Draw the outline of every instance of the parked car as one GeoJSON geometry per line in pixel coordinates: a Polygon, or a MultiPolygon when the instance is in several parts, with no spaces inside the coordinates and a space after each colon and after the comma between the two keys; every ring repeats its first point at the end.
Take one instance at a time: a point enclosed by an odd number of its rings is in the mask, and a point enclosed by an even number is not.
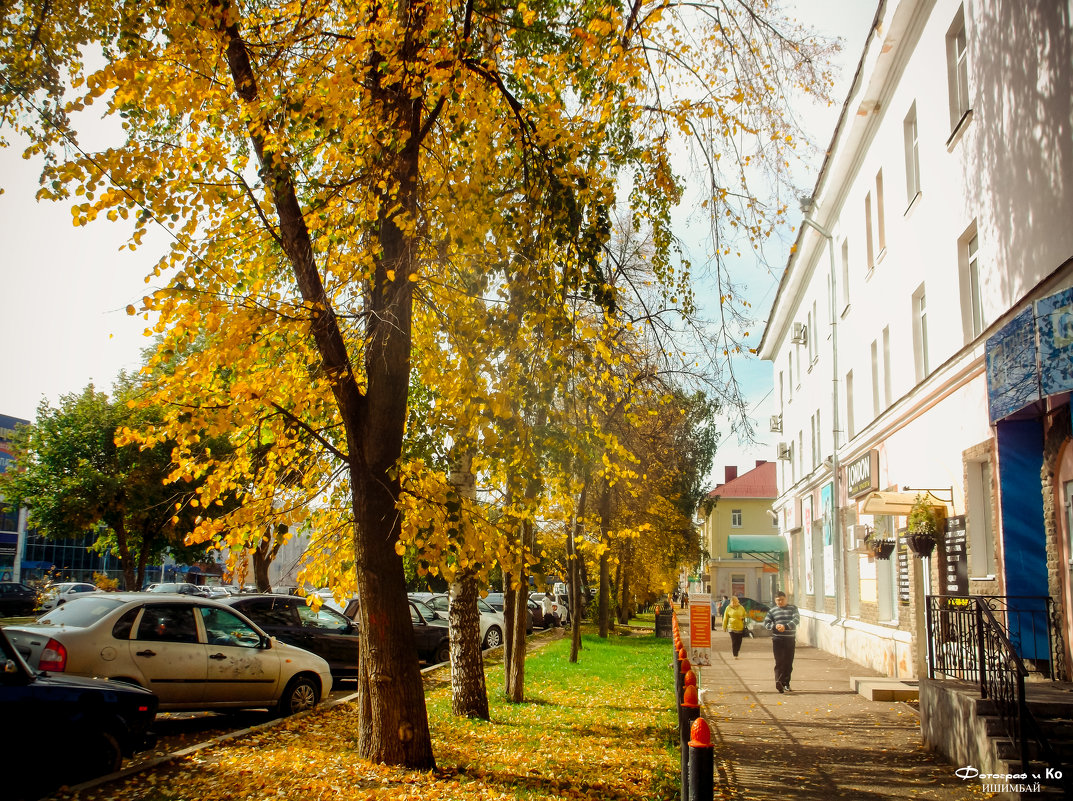
{"type": "Polygon", "coordinates": [[[18,582],[0,582],[0,617],[31,615],[37,607],[38,601],[36,590],[29,586],[18,582]]]}
{"type": "Polygon", "coordinates": [[[7,634],[29,666],[40,671],[116,679],[144,687],[156,693],[161,711],[216,709],[273,708],[283,716],[313,707],[333,687],[329,666],[323,658],[273,638],[237,610],[213,600],[187,595],[150,593],[98,593],[71,600],[28,625],[7,627],[7,634]]]}
{"type": "Polygon", "coordinates": [[[88,593],[98,592],[98,588],[94,584],[83,582],[64,582],[52,586],[45,591],[41,598],[41,611],[48,611],[63,605],[72,599],[88,593]]]}
{"type": "MultiPolygon", "coordinates": [[[[421,602],[409,599],[410,611],[419,658],[429,664],[435,664],[449,661],[450,649],[448,623],[433,610],[421,602]]],[[[350,599],[343,614],[351,621],[356,621],[358,612],[358,598],[350,599]]]]}
{"type": "MultiPolygon", "coordinates": [[[[499,613],[504,615],[505,603],[504,594],[499,592],[490,592],[483,600],[499,613]]],[[[526,633],[531,634],[536,624],[536,617],[531,605],[527,605],[527,610],[526,633]]]]}
{"type": "MultiPolygon", "coordinates": [[[[739,597],[739,602],[745,607],[747,617],[754,622],[762,623],[771,607],[767,604],[747,597],[739,597]]],[[[726,606],[729,604],[729,598],[720,602],[716,609],[716,613],[717,621],[714,625],[722,626],[722,616],[726,606]]]]}
{"type": "Polygon", "coordinates": [[[358,677],[359,646],[357,624],[326,605],[314,610],[303,597],[260,594],[255,595],[239,595],[221,600],[225,604],[242,612],[266,632],[284,642],[304,649],[320,656],[328,662],[334,679],[358,677]]]}
{"type": "MultiPolygon", "coordinates": [[[[478,605],[480,628],[480,638],[482,650],[498,647],[503,644],[503,634],[505,627],[502,613],[495,610],[482,599],[478,598],[478,605]]],[[[431,595],[424,603],[446,619],[449,613],[449,596],[445,593],[431,595]]]]}
{"type": "Polygon", "coordinates": [[[152,585],[146,591],[152,593],[173,593],[201,597],[209,597],[210,594],[207,588],[188,582],[165,582],[152,585]]]}
{"type": "Polygon", "coordinates": [[[38,799],[65,784],[71,785],[119,770],[123,758],[153,744],[147,732],[156,714],[157,698],[145,689],[100,679],[41,673],[31,669],[5,634],[0,629],[0,708],[4,709],[5,721],[0,728],[0,753],[9,769],[4,771],[2,782],[4,797],[14,801],[38,799]],[[47,758],[43,768],[42,757],[46,752],[47,758]]]}
{"type": "Polygon", "coordinates": [[[568,620],[568,610],[556,595],[551,593],[535,592],[530,594],[530,599],[541,605],[543,610],[543,603],[546,596],[550,603],[550,613],[553,618],[551,625],[564,625],[568,620]]]}

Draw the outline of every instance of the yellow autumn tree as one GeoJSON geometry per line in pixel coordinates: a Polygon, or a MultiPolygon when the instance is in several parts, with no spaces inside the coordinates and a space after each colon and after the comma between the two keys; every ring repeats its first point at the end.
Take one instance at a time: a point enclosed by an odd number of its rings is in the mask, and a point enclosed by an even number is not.
{"type": "MultiPolygon", "coordinates": [[[[188,356],[149,398],[169,410],[162,425],[124,435],[147,445],[175,440],[173,479],[212,474],[197,498],[198,508],[238,496],[247,508],[225,528],[207,516],[188,536],[242,547],[271,520],[347,531],[346,562],[360,600],[362,714],[356,750],[366,758],[418,767],[434,765],[399,556],[402,452],[412,360],[437,356],[415,350],[415,308],[432,299],[449,263],[481,263],[481,293],[517,292],[522,271],[545,268],[554,249],[556,292],[525,299],[536,308],[560,303],[564,293],[582,295],[609,311],[614,307],[600,261],[611,208],[624,191],[633,216],[650,220],[658,232],[655,276],[671,297],[687,277],[674,261],[669,213],[682,194],[669,150],[682,142],[697,145],[710,166],[708,210],[717,227],[759,243],[786,208],[777,195],[758,201],[753,165],[771,165],[763,195],[793,156],[797,135],[783,111],[787,90],[826,88],[815,59],[822,47],[778,17],[766,1],[732,0],[719,3],[382,0],[170,0],[152,4],[75,0],[13,0],[4,5],[0,34],[0,116],[31,141],[29,155],[45,155],[41,197],[70,200],[76,226],[103,217],[132,220],[130,247],[140,247],[150,225],[164,229],[174,241],[152,273],[164,286],[147,294],[139,308],[162,339],[160,359],[188,356]],[[80,149],[76,123],[89,106],[121,122],[123,136],[95,153],[80,149]],[[241,452],[224,460],[196,449],[196,436],[232,434],[241,452]],[[470,194],[489,186],[496,197],[492,204],[466,202],[470,194]],[[205,335],[205,351],[187,353],[192,331],[205,335]]],[[[524,526],[539,490],[527,480],[511,489],[507,510],[524,526]]],[[[540,429],[539,405],[517,408],[540,429]]]]}

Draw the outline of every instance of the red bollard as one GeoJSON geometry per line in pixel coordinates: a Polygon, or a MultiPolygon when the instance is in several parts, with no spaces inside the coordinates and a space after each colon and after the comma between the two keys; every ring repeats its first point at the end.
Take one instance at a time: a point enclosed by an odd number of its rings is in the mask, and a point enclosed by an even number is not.
{"type": "Polygon", "coordinates": [[[690,755],[689,740],[693,722],[699,719],[700,714],[698,693],[694,674],[690,671],[686,675],[687,680],[692,679],[692,683],[684,685],[683,699],[679,709],[679,722],[681,758],[681,771],[680,775],[681,789],[681,801],[689,801],[690,783],[690,755]]]}
{"type": "Polygon", "coordinates": [[[698,717],[691,725],[691,736],[688,746],[689,757],[688,778],[688,801],[714,801],[714,749],[711,742],[710,728],[702,717],[698,717]]]}

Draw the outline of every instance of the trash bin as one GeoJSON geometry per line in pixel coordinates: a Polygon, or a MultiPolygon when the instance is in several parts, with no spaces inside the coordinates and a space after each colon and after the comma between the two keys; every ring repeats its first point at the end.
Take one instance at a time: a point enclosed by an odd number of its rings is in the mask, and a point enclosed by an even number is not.
{"type": "Polygon", "coordinates": [[[663,612],[657,612],[655,616],[655,636],[658,638],[672,638],[673,632],[673,611],[667,611],[663,612]]]}

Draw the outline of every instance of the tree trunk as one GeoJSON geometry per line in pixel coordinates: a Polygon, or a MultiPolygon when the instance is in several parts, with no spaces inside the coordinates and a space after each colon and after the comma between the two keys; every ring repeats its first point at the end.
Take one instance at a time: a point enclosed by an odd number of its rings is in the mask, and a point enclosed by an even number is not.
{"type": "Polygon", "coordinates": [[[449,614],[451,660],[452,713],[457,716],[489,720],[489,708],[480,638],[480,625],[477,601],[479,593],[475,576],[467,572],[449,585],[449,614]]]}
{"type": "Polygon", "coordinates": [[[524,701],[524,683],[526,648],[527,606],[526,600],[528,593],[528,575],[523,571],[519,576],[519,584],[509,592],[513,600],[512,617],[505,622],[508,629],[505,637],[512,641],[512,657],[507,677],[507,696],[510,701],[519,702],[524,701]]]}
{"type": "Polygon", "coordinates": [[[599,562],[600,572],[599,607],[599,636],[606,639],[609,635],[610,601],[610,572],[609,568],[610,548],[610,523],[611,489],[606,482],[601,496],[599,505],[602,549],[599,562]]]}
{"type": "Polygon", "coordinates": [[[629,580],[631,564],[632,548],[628,545],[624,548],[620,563],[620,576],[619,591],[618,618],[620,625],[628,625],[630,617],[631,603],[629,596],[629,580]]]}
{"type": "MultiPolygon", "coordinates": [[[[412,282],[418,245],[399,225],[399,218],[416,219],[420,141],[415,133],[422,130],[422,98],[380,83],[382,60],[375,53],[368,63],[368,87],[381,114],[382,127],[398,131],[404,144],[384,156],[385,179],[376,227],[380,252],[366,291],[365,377],[359,385],[333,306],[325,290],[288,164],[271,146],[270,121],[263,117],[255,71],[239,27],[240,13],[226,0],[216,0],[217,26],[237,93],[249,118],[249,137],[278,218],[278,237],[310,314],[310,332],[331,385],[345,433],[351,484],[361,657],[367,684],[358,731],[358,754],[372,761],[421,768],[435,768],[421,678],[408,606],[402,557],[394,551],[402,530],[396,506],[400,487],[395,470],[402,446],[409,380],[412,319],[412,282]]],[[[400,57],[417,60],[420,36],[409,35],[423,26],[422,7],[409,7],[401,25],[408,30],[400,57]]]]}
{"type": "Polygon", "coordinates": [[[258,592],[267,593],[272,591],[271,583],[269,574],[271,546],[271,533],[265,533],[252,552],[252,557],[254,572],[254,581],[258,592]]]}
{"type": "Polygon", "coordinates": [[[572,607],[570,663],[576,663],[581,649],[581,622],[586,616],[585,599],[581,586],[581,566],[577,551],[577,541],[581,534],[589,484],[589,476],[586,472],[573,521],[568,533],[569,596],[572,607]]]}
{"type": "Polygon", "coordinates": [[[115,533],[117,557],[119,561],[124,583],[124,589],[128,591],[137,591],[142,588],[137,583],[134,561],[131,556],[125,522],[121,513],[114,516],[112,520],[107,521],[115,533]]]}

